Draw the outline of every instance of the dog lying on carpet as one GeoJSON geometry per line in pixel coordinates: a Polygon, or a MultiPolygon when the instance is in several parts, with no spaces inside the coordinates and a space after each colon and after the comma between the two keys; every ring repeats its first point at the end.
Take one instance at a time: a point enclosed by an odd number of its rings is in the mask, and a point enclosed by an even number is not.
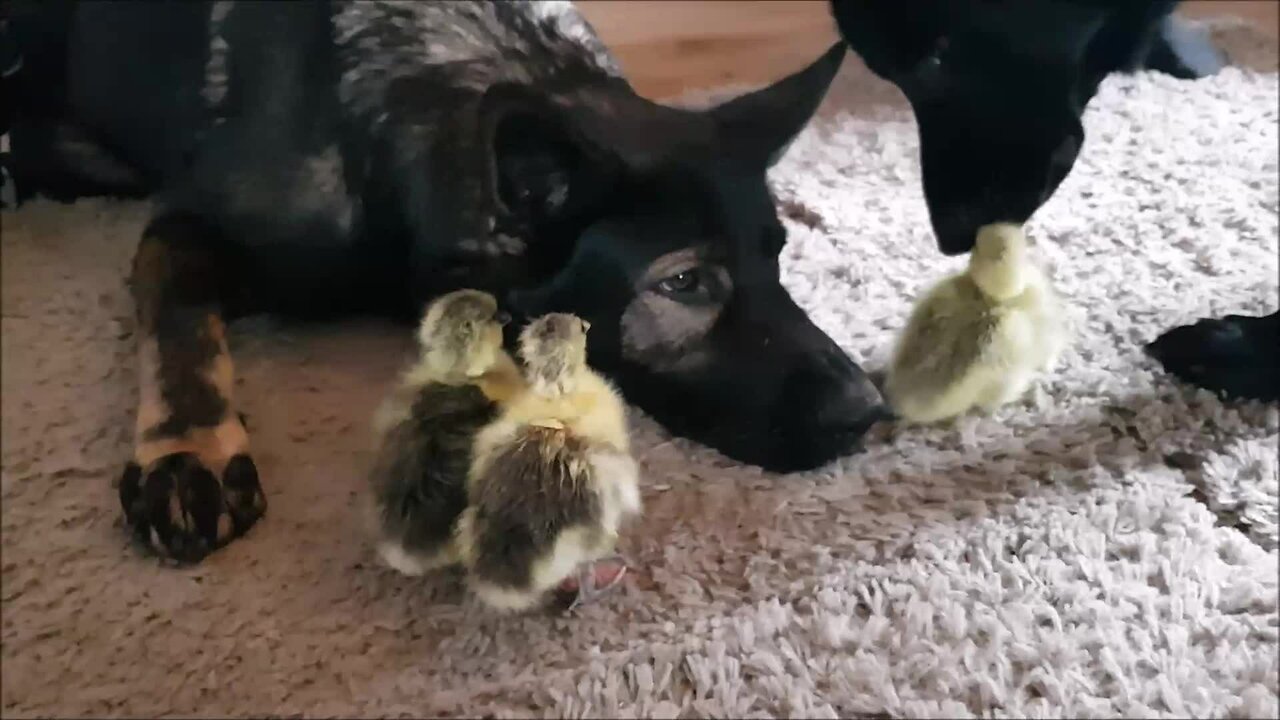
{"type": "Polygon", "coordinates": [[[857,365],[806,317],[779,282],[778,256],[785,239],[765,173],[814,113],[848,50],[838,43],[805,69],[767,88],[703,112],[671,109],[637,96],[571,2],[396,2],[353,0],[75,3],[64,0],[23,0],[10,8],[24,63],[13,84],[13,169],[20,193],[70,198],[86,194],[155,195],[158,209],[140,239],[130,279],[139,322],[140,395],[133,462],[124,476],[130,522],[165,527],[166,550],[190,561],[244,533],[265,511],[260,482],[231,393],[233,372],[224,323],[252,311],[317,316],[357,312],[390,313],[414,323],[426,302],[448,291],[470,287],[496,295],[516,320],[507,326],[513,338],[528,317],[569,312],[591,323],[589,357],[631,400],[673,431],[772,470],[808,469],[848,452],[884,411],[880,393],[857,365]]]}
{"type": "MultiPolygon", "coordinates": [[[[982,226],[999,222],[1024,223],[1050,198],[1073,165],[1085,138],[1080,116],[1102,80],[1112,72],[1148,68],[1183,78],[1202,77],[1221,68],[1222,59],[1205,34],[1196,33],[1173,14],[1178,0],[912,0],[831,0],[831,9],[841,35],[874,73],[901,89],[913,108],[919,130],[924,191],[940,251],[950,256],[970,251],[982,226]]],[[[1172,329],[1146,348],[1171,373],[1203,387],[1243,398],[1270,399],[1280,398],[1280,314],[1261,317],[1229,316],[1172,329]]]]}
{"type": "MultiPolygon", "coordinates": [[[[778,282],[777,254],[785,240],[764,174],[814,112],[846,51],[842,44],[781,82],[702,113],[666,108],[636,96],[590,28],[568,3],[400,3],[354,0],[73,3],[69,0],[7,0],[22,70],[5,79],[3,105],[13,108],[13,165],[20,192],[68,199],[87,194],[156,195],[158,210],[139,243],[131,281],[139,318],[140,397],[134,462],[125,477],[137,489],[135,515],[171,524],[183,555],[201,533],[213,548],[243,534],[264,512],[260,483],[230,391],[232,372],[223,323],[250,312],[319,315],[355,312],[395,313],[413,321],[425,301],[456,288],[492,291],[518,320],[564,310],[592,323],[590,358],[635,403],[673,431],[772,470],[804,469],[848,452],[884,410],[880,395],[862,371],[804,315],[778,282]]],[[[876,72],[903,86],[921,118],[927,196],[944,252],[964,252],[964,227],[992,208],[1006,220],[1025,221],[1069,170],[1079,141],[1027,148],[1045,175],[965,181],[983,191],[984,205],[948,197],[938,179],[974,172],[963,156],[947,153],[940,118],[967,121],[976,139],[999,117],[963,115],[966,97],[989,99],[995,85],[950,83],[933,27],[956,20],[942,0],[914,9],[923,22],[903,24],[903,15],[874,2],[843,2],[883,35],[878,39],[840,22],[846,38],[876,72]]],[[[1107,31],[1119,46],[1138,47],[1144,33],[1107,31]]],[[[1087,88],[1055,86],[1081,107],[1092,91],[1087,88]]],[[[1107,3],[1060,1],[1113,18],[1107,3]]],[[[1122,64],[1089,62],[1091,83],[1122,64]]],[[[1062,49],[1062,58],[1080,65],[1079,53],[1062,49]]]]}

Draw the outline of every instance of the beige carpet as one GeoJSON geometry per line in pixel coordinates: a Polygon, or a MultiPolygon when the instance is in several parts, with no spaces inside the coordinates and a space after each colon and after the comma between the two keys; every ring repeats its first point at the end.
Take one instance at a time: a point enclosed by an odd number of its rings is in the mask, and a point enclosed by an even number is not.
{"type": "MultiPolygon", "coordinates": [[[[1077,337],[1059,369],[1016,405],[948,427],[901,429],[873,440],[867,453],[802,476],[771,477],[664,434],[642,417],[634,423],[648,512],[625,546],[641,567],[620,595],[571,619],[494,619],[463,596],[452,576],[405,579],[375,565],[354,513],[370,415],[410,348],[410,337],[369,322],[299,329],[253,319],[232,329],[241,395],[270,502],[269,516],[246,537],[194,569],[165,568],[128,545],[112,485],[128,453],[135,383],[131,310],[122,280],[146,207],[97,201],[68,206],[39,203],[3,216],[3,609],[2,688],[4,716],[405,716],[450,715],[723,717],[727,716],[1278,716],[1277,409],[1225,403],[1170,383],[1138,349],[1162,329],[1200,316],[1273,310],[1277,304],[1277,77],[1274,45],[1237,30],[1223,35],[1248,65],[1196,83],[1146,75],[1108,80],[1088,115],[1089,140],[1077,169],[1031,227],[1052,277],[1072,308],[1077,337]]],[[[872,80],[851,58],[823,115],[774,173],[791,215],[785,282],[825,329],[865,363],[879,365],[922,285],[958,265],[935,253],[919,189],[914,129],[893,90],[872,80]]]]}

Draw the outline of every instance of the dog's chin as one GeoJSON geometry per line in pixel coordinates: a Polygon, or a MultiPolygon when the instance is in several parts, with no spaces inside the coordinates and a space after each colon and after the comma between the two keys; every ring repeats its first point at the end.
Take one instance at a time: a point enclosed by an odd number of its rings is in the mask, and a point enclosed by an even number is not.
{"type": "Polygon", "coordinates": [[[973,249],[979,229],[985,224],[984,218],[966,208],[957,210],[943,209],[933,211],[933,227],[939,251],[945,256],[949,257],[967,254],[973,249]]]}
{"type": "Polygon", "coordinates": [[[863,451],[862,441],[867,431],[866,427],[850,426],[846,428],[825,428],[819,432],[781,432],[764,435],[745,436],[745,440],[717,449],[724,454],[738,461],[758,466],[769,472],[783,474],[804,472],[817,469],[843,457],[863,451]]]}
{"type": "Polygon", "coordinates": [[[887,411],[882,403],[854,404],[837,404],[832,412],[823,413],[817,402],[798,407],[781,407],[745,392],[738,403],[727,403],[723,395],[715,402],[692,386],[675,387],[654,382],[652,375],[622,373],[615,376],[624,395],[672,435],[704,445],[737,462],[754,465],[773,473],[794,473],[816,469],[842,457],[861,451],[864,436],[878,421],[887,419],[887,411]]]}
{"type": "Polygon", "coordinates": [[[768,429],[764,428],[742,429],[720,423],[710,426],[691,427],[680,419],[674,418],[669,422],[655,414],[653,418],[671,433],[706,446],[737,462],[756,466],[768,472],[783,474],[803,472],[819,468],[833,461],[863,451],[862,441],[874,421],[839,427],[825,427],[819,430],[801,427],[768,429]]]}
{"type": "Polygon", "coordinates": [[[975,243],[976,231],[973,233],[938,235],[938,248],[944,256],[951,257],[967,254],[972,250],[975,243]]]}

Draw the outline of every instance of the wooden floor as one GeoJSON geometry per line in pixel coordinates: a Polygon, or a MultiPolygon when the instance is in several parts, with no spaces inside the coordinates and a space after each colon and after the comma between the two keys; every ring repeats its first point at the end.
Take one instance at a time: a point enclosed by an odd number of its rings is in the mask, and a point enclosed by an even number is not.
{"type": "MultiPolygon", "coordinates": [[[[621,62],[638,91],[650,97],[668,97],[692,89],[738,83],[763,83],[783,76],[817,57],[838,37],[825,0],[577,0],[580,8],[621,62]]],[[[1280,34],[1280,0],[1194,0],[1184,3],[1181,13],[1198,18],[1231,15],[1243,16],[1271,33],[1280,34]]]]}

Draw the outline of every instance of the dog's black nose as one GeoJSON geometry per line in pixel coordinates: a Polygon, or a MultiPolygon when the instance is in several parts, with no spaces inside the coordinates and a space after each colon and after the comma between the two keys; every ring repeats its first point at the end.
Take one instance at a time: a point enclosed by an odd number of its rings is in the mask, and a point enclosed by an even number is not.
{"type": "Polygon", "coordinates": [[[817,351],[801,366],[791,372],[784,384],[773,413],[773,426],[778,429],[778,444],[766,468],[784,471],[811,468],[840,456],[850,454],[859,448],[861,438],[876,421],[891,417],[881,392],[862,369],[835,347],[829,350],[817,351]]]}
{"type": "Polygon", "coordinates": [[[931,209],[931,217],[939,250],[946,256],[955,256],[970,252],[976,241],[976,237],[980,224],[976,219],[978,214],[966,206],[939,204],[931,209]]]}
{"type": "Polygon", "coordinates": [[[813,388],[814,400],[812,423],[816,429],[856,429],[860,432],[877,420],[887,416],[885,401],[880,391],[867,374],[842,351],[833,347],[820,353],[815,374],[807,384],[813,388]]]}
{"type": "Polygon", "coordinates": [[[868,378],[862,376],[858,378],[847,380],[818,398],[814,410],[813,423],[817,432],[830,431],[838,431],[863,433],[872,423],[890,416],[881,393],[868,378]]]}

